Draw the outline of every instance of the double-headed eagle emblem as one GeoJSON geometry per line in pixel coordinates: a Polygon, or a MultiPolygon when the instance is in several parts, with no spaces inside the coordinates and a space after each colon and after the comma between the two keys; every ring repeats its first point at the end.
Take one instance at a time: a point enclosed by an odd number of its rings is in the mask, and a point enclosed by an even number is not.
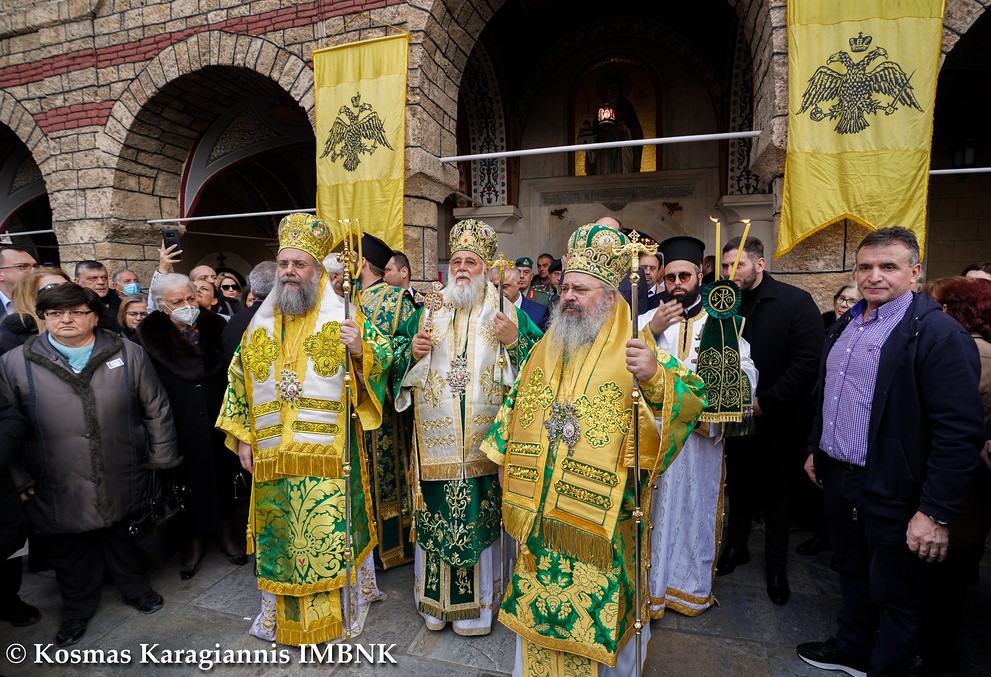
{"type": "MultiPolygon", "coordinates": [[[[910,84],[911,75],[907,75],[899,64],[887,59],[888,53],[883,47],[877,47],[855,62],[846,51],[835,52],[827,60],[827,65],[819,67],[808,82],[808,86],[802,97],[800,115],[811,108],[810,118],[817,123],[827,118],[838,121],[834,129],[838,134],[853,134],[858,133],[870,126],[865,114],[876,114],[882,110],[886,116],[893,114],[900,105],[922,110],[910,84]],[[824,112],[818,104],[835,99],[836,103],[824,112]],[[829,64],[842,63],[843,71],[834,70],[829,64]],[[877,99],[875,95],[891,98],[887,105],[877,99]],[[878,59],[885,59],[880,63],[867,70],[878,59]]],[[[862,32],[849,41],[853,53],[866,52],[871,43],[873,36],[864,36],[862,32]]]]}
{"type": "Polygon", "coordinates": [[[343,159],[343,168],[350,172],[355,170],[361,162],[359,155],[372,155],[380,144],[393,151],[386,137],[383,121],[370,104],[361,102],[361,95],[359,91],[351,100],[351,107],[342,106],[328,134],[321,159],[329,155],[332,162],[343,159]]]}

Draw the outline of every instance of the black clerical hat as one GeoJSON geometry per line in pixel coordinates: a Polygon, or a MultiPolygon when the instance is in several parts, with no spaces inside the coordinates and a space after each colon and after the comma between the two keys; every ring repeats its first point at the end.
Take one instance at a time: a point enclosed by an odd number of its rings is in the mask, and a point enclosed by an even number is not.
{"type": "Polygon", "coordinates": [[[676,236],[667,239],[660,243],[658,253],[663,256],[662,264],[665,265],[669,262],[677,260],[682,260],[690,262],[696,265],[701,265],[705,246],[704,242],[696,238],[689,236],[676,236]]]}
{"type": "Polygon", "coordinates": [[[381,269],[385,269],[393,255],[392,249],[382,240],[365,232],[362,237],[361,245],[362,249],[362,255],[374,266],[381,269]]]}

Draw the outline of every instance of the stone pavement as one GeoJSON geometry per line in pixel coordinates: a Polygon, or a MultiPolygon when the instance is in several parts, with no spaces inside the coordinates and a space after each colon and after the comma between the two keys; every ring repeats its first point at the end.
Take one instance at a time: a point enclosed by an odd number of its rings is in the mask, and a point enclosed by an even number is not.
{"type": "MultiPolygon", "coordinates": [[[[43,621],[29,628],[13,628],[0,622],[0,651],[8,654],[14,642],[29,648],[28,660],[12,666],[7,656],[0,658],[0,674],[12,677],[23,675],[140,675],[148,677],[208,674],[275,677],[285,675],[363,675],[496,677],[512,673],[515,635],[497,623],[488,637],[461,638],[449,628],[441,632],[427,632],[412,603],[412,566],[379,573],[379,585],[389,598],[371,607],[364,633],[355,641],[369,648],[374,644],[396,645],[390,650],[395,665],[329,665],[302,662],[297,648],[277,647],[246,634],[260,603],[251,566],[233,567],[216,550],[209,552],[198,575],[190,581],[179,580],[177,561],[153,572],[153,585],[167,600],[163,610],[145,617],[122,603],[112,583],[105,587],[103,601],[83,640],[71,650],[103,649],[105,661],[98,665],[35,664],[37,647],[50,646],[58,626],[59,596],[52,573],[26,574],[20,596],[42,609],[43,621]],[[200,670],[193,661],[172,665],[141,663],[142,644],[154,647],[150,653],[161,661],[165,650],[209,651],[246,649],[265,652],[272,662],[200,670]],[[129,650],[130,664],[110,665],[106,659],[129,650]]],[[[794,555],[789,565],[792,600],[784,607],[773,606],[764,592],[763,565],[757,549],[751,563],[738,569],[730,576],[717,578],[715,591],[720,605],[693,619],[672,612],[653,624],[645,675],[706,677],[722,675],[777,676],[837,674],[810,669],[795,656],[796,643],[827,638],[832,633],[839,602],[836,576],[829,568],[829,552],[810,558],[794,555]]],[[[961,638],[965,676],[991,676],[991,567],[986,556],[980,585],[972,589],[961,638]]],[[[45,652],[53,661],[59,659],[53,644],[45,652]]],[[[792,543],[803,541],[807,534],[794,533],[792,543]]]]}

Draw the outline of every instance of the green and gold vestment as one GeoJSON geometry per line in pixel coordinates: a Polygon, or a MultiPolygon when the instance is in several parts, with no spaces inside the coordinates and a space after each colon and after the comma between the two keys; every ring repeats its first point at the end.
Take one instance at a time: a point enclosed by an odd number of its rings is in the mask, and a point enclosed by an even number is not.
{"type": "Polygon", "coordinates": [[[362,358],[353,360],[351,395],[357,430],[352,432],[345,452],[343,368],[346,348],[339,339],[344,315],[344,304],[327,286],[321,288],[316,308],[303,317],[283,317],[268,299],[254,316],[229,368],[229,384],[217,426],[227,434],[226,445],[236,453],[240,441],[251,445],[254,463],[252,496],[247,535],[248,552],[255,552],[258,588],[276,595],[276,642],[295,645],[325,642],[343,634],[341,591],[345,584],[345,507],[344,452],[350,456],[351,512],[354,563],[351,577],[377,544],[361,430],[380,426],[392,356],[390,342],[358,311],[354,319],[363,332],[362,358]]]}
{"type": "Polygon", "coordinates": [[[510,369],[517,370],[542,334],[529,317],[506,301],[505,312],[518,326],[518,341],[507,349],[506,378],[501,382],[496,356],[499,345],[490,322],[498,308],[498,291],[488,283],[485,299],[471,310],[441,311],[433,317],[434,352],[415,363],[411,350],[412,337],[421,329],[427,312],[421,307],[400,327],[393,341],[396,402],[405,409],[415,399],[414,460],[412,465],[414,500],[414,540],[424,553],[424,569],[419,592],[421,612],[442,620],[453,621],[478,618],[481,610],[478,560],[483,551],[494,543],[500,533],[500,504],[496,468],[478,449],[494,419],[503,397],[502,383],[512,384],[510,369]],[[452,390],[450,378],[459,357],[469,380],[461,393],[452,390]],[[411,388],[407,378],[415,367],[424,374],[423,382],[411,388]]]}
{"type": "MultiPolygon", "coordinates": [[[[375,552],[378,565],[384,570],[413,560],[414,549],[410,537],[412,518],[411,498],[408,480],[410,453],[410,435],[413,423],[412,412],[396,412],[391,391],[387,391],[381,428],[365,432],[366,451],[368,456],[375,516],[379,542],[375,552]]],[[[402,323],[412,315],[415,308],[402,289],[386,284],[380,280],[360,291],[361,305],[366,316],[383,335],[391,338],[402,323]]]]}
{"type": "MultiPolygon", "coordinates": [[[[643,512],[649,516],[652,484],[675,458],[693,428],[705,403],[704,384],[664,351],[655,350],[659,369],[651,381],[641,384],[644,404],[640,411],[640,478],[633,477],[632,379],[625,365],[625,348],[630,325],[630,306],[619,300],[593,345],[565,356],[553,350],[553,329],[535,348],[507,398],[482,448],[491,460],[506,468],[503,507],[505,528],[520,542],[520,554],[501,607],[499,620],[522,637],[523,675],[596,674],[596,662],[615,667],[617,655],[634,633],[636,576],[635,561],[634,481],[641,482],[643,512]]],[[[649,538],[642,539],[642,562],[650,561],[649,538]]],[[[640,571],[641,581],[646,603],[646,581],[640,571]]],[[[650,619],[645,602],[641,618],[650,619]]]]}

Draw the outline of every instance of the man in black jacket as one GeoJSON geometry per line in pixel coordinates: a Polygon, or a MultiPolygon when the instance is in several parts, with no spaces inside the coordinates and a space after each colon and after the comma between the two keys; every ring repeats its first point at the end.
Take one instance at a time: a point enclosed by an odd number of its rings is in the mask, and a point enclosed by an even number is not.
{"type": "Polygon", "coordinates": [[[904,675],[908,672],[921,622],[921,563],[943,561],[949,541],[949,524],[958,515],[985,439],[979,386],[980,362],[974,339],[933,300],[910,291],[921,271],[919,245],[912,231],[894,226],[869,234],[857,248],[855,277],[863,298],[831,328],[821,362],[816,416],[808,442],[811,450],[805,470],[822,487],[843,602],[836,638],[823,642],[811,642],[798,646],[798,656],[815,667],[855,674],[904,675]]]}
{"type": "MultiPolygon", "coordinates": [[[[812,412],[812,395],[823,338],[822,320],[816,304],[807,292],[775,279],[764,270],[763,244],[756,238],[747,238],[734,277],[742,292],[740,313],[746,320],[741,334],[750,344],[752,357],[759,374],[753,405],[756,434],[728,439],[726,444],[727,484],[729,511],[727,546],[717,562],[717,575],[729,574],[737,566],[749,562],[747,543],[755,509],[759,503],[764,521],[767,592],[773,604],[784,605],[791,596],[786,571],[792,489],[800,478],[812,412]]],[[[736,237],[722,248],[723,277],[728,277],[742,242],[736,237]]]]}

